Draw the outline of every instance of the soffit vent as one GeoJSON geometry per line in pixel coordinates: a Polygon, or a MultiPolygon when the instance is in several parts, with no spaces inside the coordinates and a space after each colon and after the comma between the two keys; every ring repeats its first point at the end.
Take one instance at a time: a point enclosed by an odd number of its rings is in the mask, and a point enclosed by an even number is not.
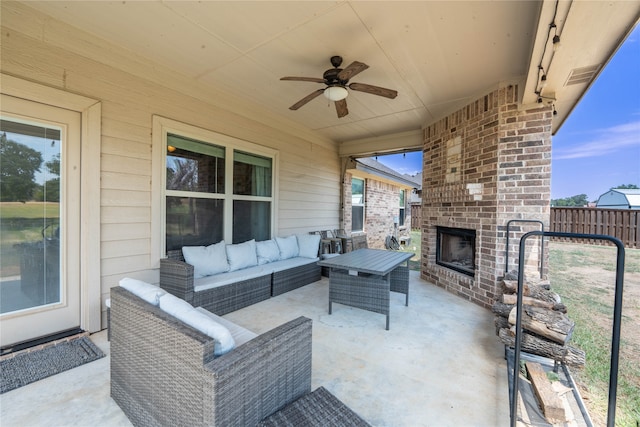
{"type": "Polygon", "coordinates": [[[591,66],[578,68],[571,70],[567,79],[564,86],[568,86],[578,84],[589,83],[595,76],[599,70],[601,66],[600,64],[591,66]]]}

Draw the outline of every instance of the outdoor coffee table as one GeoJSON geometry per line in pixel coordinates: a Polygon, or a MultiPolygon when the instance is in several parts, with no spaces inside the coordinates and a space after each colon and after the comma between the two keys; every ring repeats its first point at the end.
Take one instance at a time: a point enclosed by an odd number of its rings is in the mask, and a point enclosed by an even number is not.
{"type": "Polygon", "coordinates": [[[408,305],[409,288],[408,290],[409,275],[408,260],[413,257],[414,253],[399,252],[375,249],[361,249],[320,261],[317,264],[330,268],[329,309],[329,314],[332,314],[332,303],[334,302],[386,315],[386,329],[389,330],[390,296],[390,291],[399,292],[405,294],[405,305],[408,305]]]}

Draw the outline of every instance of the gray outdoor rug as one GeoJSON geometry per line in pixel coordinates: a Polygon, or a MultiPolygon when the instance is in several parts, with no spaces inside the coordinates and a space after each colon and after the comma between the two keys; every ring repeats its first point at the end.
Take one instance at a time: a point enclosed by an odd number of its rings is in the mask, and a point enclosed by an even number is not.
{"type": "Polygon", "coordinates": [[[105,355],[88,337],[84,336],[49,346],[42,349],[22,353],[0,361],[0,394],[4,393],[28,384],[101,358],[105,355]]]}

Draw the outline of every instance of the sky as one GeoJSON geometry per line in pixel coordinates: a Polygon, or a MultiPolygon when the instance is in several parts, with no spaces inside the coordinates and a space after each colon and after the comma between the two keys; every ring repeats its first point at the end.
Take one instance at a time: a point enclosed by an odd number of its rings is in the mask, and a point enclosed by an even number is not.
{"type": "MultiPolygon", "coordinates": [[[[586,194],[589,201],[595,201],[611,188],[626,184],[634,184],[640,187],[640,26],[637,26],[604,69],[562,125],[560,129],[552,138],[551,198],[556,199],[586,194]]],[[[422,170],[422,152],[413,152],[402,155],[379,156],[377,160],[400,173],[412,175],[422,170]]]]}

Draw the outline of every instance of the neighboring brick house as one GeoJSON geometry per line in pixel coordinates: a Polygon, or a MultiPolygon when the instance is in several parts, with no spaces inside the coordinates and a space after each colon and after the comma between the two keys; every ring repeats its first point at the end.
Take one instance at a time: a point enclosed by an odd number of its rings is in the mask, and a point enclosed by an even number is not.
{"type": "Polygon", "coordinates": [[[421,183],[415,182],[413,177],[401,174],[389,168],[372,158],[348,159],[344,181],[344,217],[343,221],[346,232],[354,234],[366,233],[368,246],[372,248],[385,248],[385,238],[397,232],[399,227],[410,229],[410,198],[415,189],[420,187],[421,183]]]}

